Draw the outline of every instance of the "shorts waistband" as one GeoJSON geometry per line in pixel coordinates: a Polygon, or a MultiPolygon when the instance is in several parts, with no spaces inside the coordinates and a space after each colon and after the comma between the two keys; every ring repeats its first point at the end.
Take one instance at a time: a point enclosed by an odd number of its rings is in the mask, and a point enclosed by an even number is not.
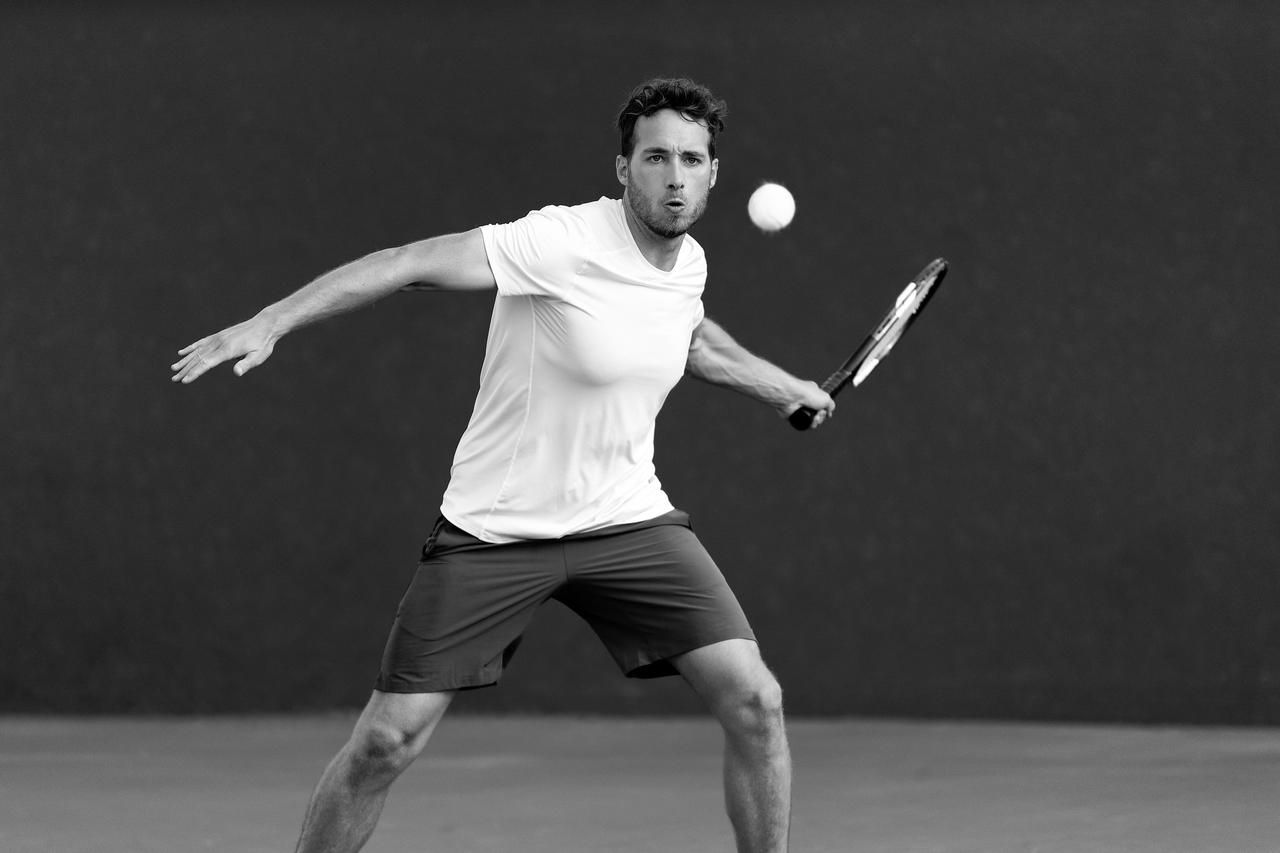
{"type": "Polygon", "coordinates": [[[433,550],[496,548],[518,545],[563,542],[612,536],[664,525],[676,525],[692,529],[691,518],[687,512],[678,509],[674,509],[666,513],[646,520],[606,526],[553,539],[533,539],[510,543],[494,543],[486,542],[466,532],[442,515],[438,517],[431,533],[422,550],[423,559],[433,550]]]}

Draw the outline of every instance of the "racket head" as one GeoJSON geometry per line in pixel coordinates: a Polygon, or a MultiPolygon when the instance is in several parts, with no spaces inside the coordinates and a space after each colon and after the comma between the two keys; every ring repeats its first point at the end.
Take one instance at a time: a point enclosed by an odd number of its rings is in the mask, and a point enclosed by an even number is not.
{"type": "Polygon", "coordinates": [[[829,393],[836,393],[847,384],[860,385],[885,358],[909,328],[938,289],[947,272],[948,264],[944,258],[937,258],[925,266],[898,295],[888,312],[855,353],[822,387],[829,393]]]}
{"type": "Polygon", "coordinates": [[[862,364],[852,377],[851,382],[855,387],[865,380],[879,363],[885,359],[936,291],[946,273],[947,265],[944,259],[935,259],[914,279],[901,292],[893,308],[883,322],[884,327],[880,332],[862,364]]]}
{"type": "MultiPolygon", "coordinates": [[[[856,386],[862,383],[885,357],[910,326],[936,292],[947,272],[948,264],[944,258],[936,258],[924,267],[899,294],[890,310],[850,357],[820,385],[821,389],[833,396],[849,384],[856,386]]],[[[808,430],[816,414],[814,410],[802,406],[787,418],[796,430],[808,430]]]]}

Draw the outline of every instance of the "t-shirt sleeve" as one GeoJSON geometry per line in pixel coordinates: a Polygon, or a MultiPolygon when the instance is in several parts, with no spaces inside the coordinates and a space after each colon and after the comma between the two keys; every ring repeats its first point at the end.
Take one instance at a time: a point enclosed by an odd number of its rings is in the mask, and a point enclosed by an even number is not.
{"type": "Polygon", "coordinates": [[[700,325],[705,317],[705,310],[703,302],[700,297],[695,304],[689,329],[691,333],[700,325]]]}
{"type": "Polygon", "coordinates": [[[581,241],[575,239],[572,219],[566,208],[551,206],[533,212],[511,223],[486,225],[481,228],[489,263],[500,294],[507,296],[525,295],[563,298],[571,287],[580,261],[581,241]]]}

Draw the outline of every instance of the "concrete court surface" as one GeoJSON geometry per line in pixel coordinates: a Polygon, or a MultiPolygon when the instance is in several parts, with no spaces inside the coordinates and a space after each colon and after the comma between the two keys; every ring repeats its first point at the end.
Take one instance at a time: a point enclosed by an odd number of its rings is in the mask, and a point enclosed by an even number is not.
{"type": "MultiPolygon", "coordinates": [[[[1070,725],[799,719],[790,724],[796,771],[792,850],[798,853],[960,853],[1079,853],[1102,850],[1135,853],[1257,853],[1280,850],[1280,731],[1265,729],[1150,728],[1070,725]]],[[[725,853],[733,848],[721,804],[719,731],[709,720],[693,718],[600,718],[455,715],[444,720],[424,755],[394,787],[380,825],[366,849],[372,853],[420,851],[554,853],[621,850],[630,853],[725,853]]],[[[306,800],[325,763],[345,738],[355,717],[353,715],[187,718],[62,718],[0,717],[0,852],[149,853],[291,851],[306,800]]]]}

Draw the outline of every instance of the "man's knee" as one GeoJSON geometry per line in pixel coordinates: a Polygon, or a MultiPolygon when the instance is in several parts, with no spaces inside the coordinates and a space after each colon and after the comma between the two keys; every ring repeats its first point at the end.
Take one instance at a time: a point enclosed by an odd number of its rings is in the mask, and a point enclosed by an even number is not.
{"type": "Polygon", "coordinates": [[[374,698],[354,730],[346,748],[351,775],[358,781],[394,778],[412,763],[421,752],[448,704],[448,697],[426,697],[396,696],[384,694],[374,698]]]}
{"type": "Polygon", "coordinates": [[[354,775],[362,779],[397,775],[410,765],[421,751],[424,744],[417,742],[412,733],[395,726],[384,723],[370,723],[359,728],[354,732],[348,746],[348,751],[354,775]]]}
{"type": "Polygon", "coordinates": [[[727,697],[721,707],[719,716],[725,728],[730,734],[754,739],[767,740],[782,736],[783,729],[783,702],[781,686],[773,675],[765,671],[743,688],[727,697]]]}

